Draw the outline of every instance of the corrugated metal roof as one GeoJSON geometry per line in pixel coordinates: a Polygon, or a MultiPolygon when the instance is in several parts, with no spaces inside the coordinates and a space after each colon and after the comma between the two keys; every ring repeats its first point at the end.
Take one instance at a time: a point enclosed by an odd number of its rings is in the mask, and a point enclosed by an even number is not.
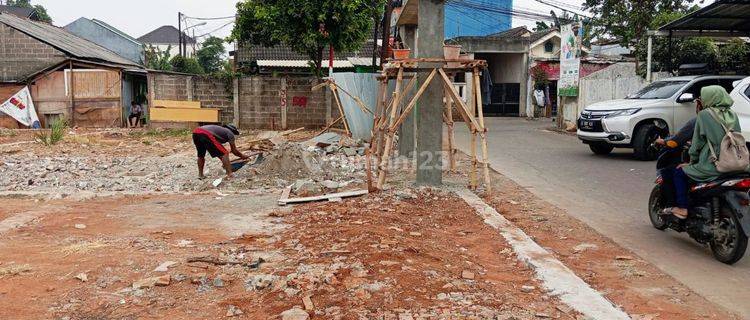
{"type": "MultiPolygon", "coordinates": [[[[310,63],[306,60],[257,60],[258,66],[261,67],[272,67],[295,68],[308,68],[310,63]]],[[[354,64],[347,60],[334,60],[334,68],[354,68],[354,64]]],[[[324,61],[324,67],[328,67],[328,61],[324,61]]]]}
{"type": "MultiPolygon", "coordinates": [[[[255,60],[296,60],[307,61],[310,59],[305,55],[295,52],[290,46],[281,45],[272,47],[267,47],[255,45],[241,45],[237,51],[238,55],[238,62],[247,62],[255,60]]],[[[371,58],[373,54],[374,44],[371,38],[364,42],[360,50],[353,52],[335,52],[335,60],[343,60],[353,57],[371,58]]],[[[328,59],[328,48],[324,48],[324,60],[328,59]]]]}
{"type": "Polygon", "coordinates": [[[727,0],[723,1],[717,1],[684,17],[674,21],[660,28],[660,30],[667,31],[685,30],[696,31],[723,31],[750,32],[750,0],[727,0]]]}
{"type": "Polygon", "coordinates": [[[104,62],[127,66],[136,66],[138,65],[98,45],[70,33],[61,28],[56,27],[51,25],[20,18],[13,15],[5,14],[0,14],[0,22],[5,24],[42,42],[54,47],[72,57],[93,62],[104,62]]]}

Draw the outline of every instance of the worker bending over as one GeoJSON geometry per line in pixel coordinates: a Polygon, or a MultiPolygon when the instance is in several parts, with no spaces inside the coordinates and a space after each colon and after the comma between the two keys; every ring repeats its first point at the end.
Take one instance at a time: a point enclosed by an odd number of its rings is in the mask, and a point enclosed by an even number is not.
{"type": "Polygon", "coordinates": [[[238,130],[235,126],[231,125],[220,126],[216,125],[207,125],[196,128],[193,132],[193,141],[197,150],[197,161],[199,176],[200,179],[204,179],[205,156],[207,152],[214,158],[220,158],[223,166],[226,171],[227,178],[233,178],[231,163],[229,159],[229,153],[223,145],[229,142],[231,153],[242,159],[250,158],[237,149],[235,143],[235,137],[241,133],[238,130]]]}

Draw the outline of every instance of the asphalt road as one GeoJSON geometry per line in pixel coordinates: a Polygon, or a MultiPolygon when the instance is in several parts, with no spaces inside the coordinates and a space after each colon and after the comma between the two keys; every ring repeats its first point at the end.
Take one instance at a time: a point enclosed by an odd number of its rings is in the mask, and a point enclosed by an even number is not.
{"type": "MultiPolygon", "coordinates": [[[[644,162],[633,159],[631,149],[616,149],[610,156],[596,156],[575,137],[545,130],[554,124],[549,120],[531,121],[515,118],[489,118],[486,123],[489,129],[488,142],[491,166],[495,169],[540,197],[559,207],[653,264],[680,281],[702,296],[750,320],[750,253],[742,260],[733,266],[728,266],[714,260],[708,248],[698,244],[684,234],[658,231],[651,226],[648,218],[647,203],[655,178],[655,162],[644,162]]],[[[456,138],[459,149],[468,153],[470,143],[467,129],[457,124],[456,138]]]]}

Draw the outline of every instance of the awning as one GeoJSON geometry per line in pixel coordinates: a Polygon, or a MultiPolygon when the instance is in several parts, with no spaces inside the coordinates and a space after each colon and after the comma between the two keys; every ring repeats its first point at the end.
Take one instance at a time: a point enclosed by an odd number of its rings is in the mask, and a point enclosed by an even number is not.
{"type": "Polygon", "coordinates": [[[651,33],[654,35],[680,37],[702,36],[713,37],[731,37],[746,36],[750,35],[750,0],[718,0],[712,4],[698,10],[686,16],[661,27],[658,31],[651,33]]]}

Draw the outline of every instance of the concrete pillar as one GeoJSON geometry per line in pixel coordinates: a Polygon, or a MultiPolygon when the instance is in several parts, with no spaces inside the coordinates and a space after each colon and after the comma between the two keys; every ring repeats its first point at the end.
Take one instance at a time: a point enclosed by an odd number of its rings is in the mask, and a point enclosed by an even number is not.
{"type": "MultiPolygon", "coordinates": [[[[417,111],[417,185],[442,185],[442,147],[443,121],[442,117],[443,109],[443,84],[437,77],[428,87],[421,99],[420,107],[417,111]]],[[[443,58],[444,28],[444,8],[445,0],[422,0],[419,4],[418,21],[419,33],[417,41],[418,54],[420,58],[443,58]]],[[[420,66],[435,67],[435,64],[420,64],[420,66]]],[[[420,77],[426,78],[426,74],[420,77]]]]}
{"type": "Polygon", "coordinates": [[[186,88],[187,100],[189,101],[193,101],[194,99],[194,92],[193,77],[191,76],[187,76],[186,79],[186,88]]]}
{"type": "MultiPolygon", "coordinates": [[[[416,119],[415,115],[418,109],[418,104],[415,108],[405,120],[400,128],[399,139],[399,155],[403,157],[413,158],[413,153],[415,152],[416,142],[416,119]]],[[[406,46],[412,50],[412,57],[415,53],[417,44],[416,41],[416,26],[403,26],[401,29],[401,34],[402,40],[406,46]]],[[[416,91],[416,89],[414,89],[405,96],[405,104],[413,98],[416,91]]],[[[416,85],[417,89],[420,86],[416,85]]]]}
{"type": "Polygon", "coordinates": [[[521,96],[519,100],[520,105],[519,116],[523,118],[524,114],[527,118],[534,118],[534,108],[531,104],[531,93],[529,69],[529,59],[528,48],[524,54],[523,53],[520,73],[521,75],[520,90],[521,96]]]}
{"type": "Polygon", "coordinates": [[[235,77],[234,79],[233,77],[233,111],[234,115],[233,119],[233,123],[238,129],[240,126],[240,92],[239,94],[240,79],[235,77]]]}

